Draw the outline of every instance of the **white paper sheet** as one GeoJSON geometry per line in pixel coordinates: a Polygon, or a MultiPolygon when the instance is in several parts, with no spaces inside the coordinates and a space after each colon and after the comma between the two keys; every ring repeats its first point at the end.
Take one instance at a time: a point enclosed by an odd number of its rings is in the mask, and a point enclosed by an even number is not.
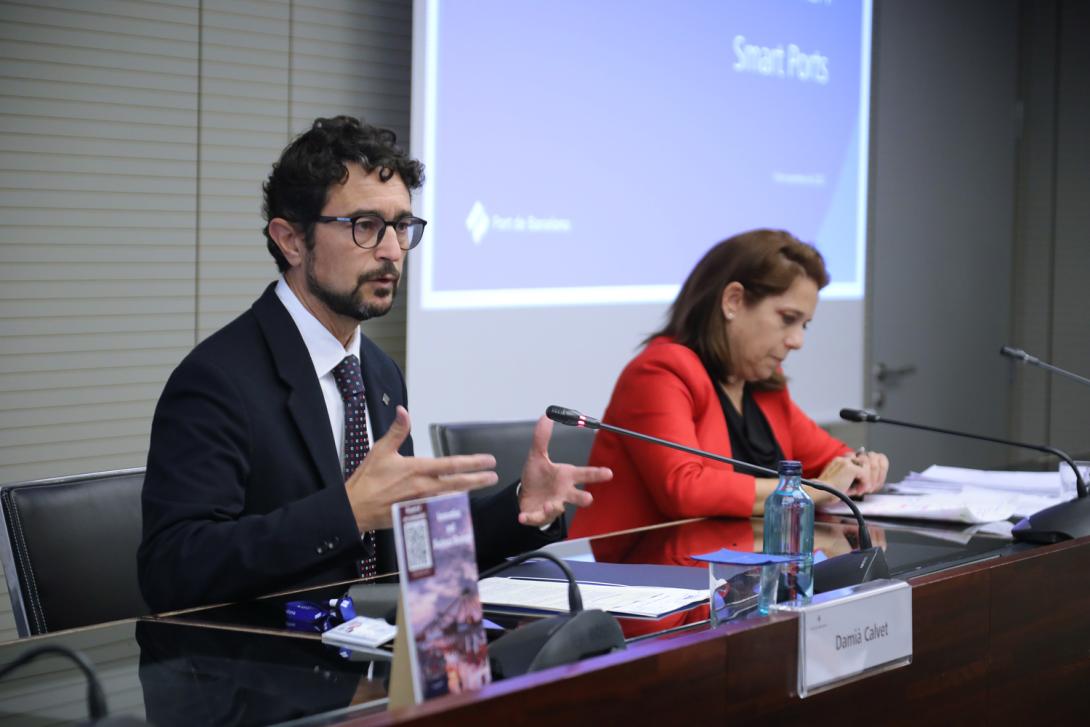
{"type": "MultiPolygon", "coordinates": [[[[629,616],[641,618],[657,618],[670,613],[708,600],[710,591],[660,587],[595,585],[580,583],[579,588],[585,608],[602,610],[617,616],[629,616]]],[[[568,583],[560,581],[532,580],[494,577],[480,581],[479,590],[482,603],[495,608],[512,607],[529,611],[568,613],[568,583]]]]}

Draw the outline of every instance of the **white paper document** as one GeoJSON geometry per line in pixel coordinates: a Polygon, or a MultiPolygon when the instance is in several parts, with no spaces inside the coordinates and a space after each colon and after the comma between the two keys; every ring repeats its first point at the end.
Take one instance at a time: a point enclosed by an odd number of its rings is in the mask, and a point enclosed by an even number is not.
{"type": "MultiPolygon", "coordinates": [[[[651,619],[658,618],[675,611],[708,601],[709,591],[661,587],[585,584],[580,583],[579,588],[585,608],[602,610],[617,616],[651,619]]],[[[569,611],[567,581],[538,580],[492,577],[480,581],[479,590],[482,603],[492,610],[515,608],[523,612],[548,612],[565,613],[569,611]]]]}

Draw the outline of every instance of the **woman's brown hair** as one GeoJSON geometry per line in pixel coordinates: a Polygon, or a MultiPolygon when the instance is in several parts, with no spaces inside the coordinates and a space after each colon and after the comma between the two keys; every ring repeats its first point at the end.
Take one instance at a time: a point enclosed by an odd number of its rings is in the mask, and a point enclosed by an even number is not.
{"type": "MultiPolygon", "coordinates": [[[[821,289],[830,282],[823,258],[814,247],[781,230],[758,229],[738,234],[717,244],[708,251],[690,273],[669,311],[667,325],[647,338],[647,342],[658,336],[667,336],[692,349],[699,357],[716,381],[726,381],[732,370],[731,359],[721,301],[724,289],[731,282],[739,282],[745,290],[745,304],[750,307],[769,296],[784,294],[800,275],[805,275],[821,289]]],[[[758,388],[781,389],[786,385],[784,375],[777,370],[769,379],[757,383],[758,388]]]]}

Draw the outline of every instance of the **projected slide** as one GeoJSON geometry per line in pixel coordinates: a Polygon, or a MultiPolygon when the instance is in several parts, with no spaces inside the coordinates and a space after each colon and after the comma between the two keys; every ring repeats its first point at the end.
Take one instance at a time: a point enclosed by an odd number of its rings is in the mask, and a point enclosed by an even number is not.
{"type": "Polygon", "coordinates": [[[833,281],[822,297],[855,299],[863,296],[870,4],[861,0],[689,0],[681,2],[554,0],[535,2],[476,0],[469,2],[428,2],[426,16],[415,21],[427,23],[424,148],[427,179],[418,209],[430,221],[421,254],[421,304],[424,309],[671,301],[685,275],[712,244],[734,233],[756,227],[784,228],[815,244],[825,255],[833,281]]]}

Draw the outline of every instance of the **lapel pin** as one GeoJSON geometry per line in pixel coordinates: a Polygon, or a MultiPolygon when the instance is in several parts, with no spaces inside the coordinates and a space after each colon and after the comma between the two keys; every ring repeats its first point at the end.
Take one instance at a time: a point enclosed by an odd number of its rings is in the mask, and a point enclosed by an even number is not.
{"type": "Polygon", "coordinates": [[[387,393],[383,393],[382,397],[382,401],[384,405],[388,406],[390,401],[390,397],[387,393]]]}

